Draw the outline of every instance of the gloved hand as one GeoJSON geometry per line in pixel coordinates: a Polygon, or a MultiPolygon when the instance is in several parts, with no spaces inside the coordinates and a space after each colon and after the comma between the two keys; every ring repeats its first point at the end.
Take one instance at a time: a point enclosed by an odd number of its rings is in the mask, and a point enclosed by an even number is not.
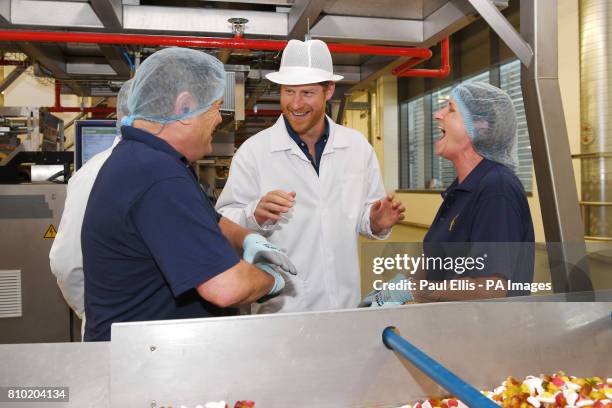
{"type": "Polygon", "coordinates": [[[271,243],[262,236],[258,234],[253,233],[246,236],[243,243],[243,259],[250,264],[265,263],[275,265],[279,267],[285,272],[296,275],[297,271],[294,265],[286,254],[279,248],[271,243]]]}
{"type": "Polygon", "coordinates": [[[258,263],[254,266],[271,275],[274,279],[274,284],[272,288],[264,298],[267,300],[268,298],[279,294],[283,289],[285,285],[285,281],[280,272],[278,271],[279,267],[275,265],[264,263],[258,263]]]}
{"type": "MultiPolygon", "coordinates": [[[[361,302],[358,307],[385,307],[397,305],[401,305],[414,300],[413,296],[410,290],[406,289],[402,290],[394,290],[387,289],[383,290],[370,292],[361,302]]],[[[403,275],[398,273],[396,276],[391,279],[388,283],[398,284],[403,280],[409,280],[403,275]]]]}

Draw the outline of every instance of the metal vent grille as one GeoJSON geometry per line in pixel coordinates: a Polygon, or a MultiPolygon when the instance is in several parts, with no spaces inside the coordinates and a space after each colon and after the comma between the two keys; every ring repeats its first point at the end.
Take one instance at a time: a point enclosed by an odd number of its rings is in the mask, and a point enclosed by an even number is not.
{"type": "Polygon", "coordinates": [[[235,111],[235,92],[236,72],[226,71],[226,86],[225,90],[224,101],[221,107],[221,110],[228,111],[235,111]]]}
{"type": "Polygon", "coordinates": [[[22,311],[21,270],[10,270],[8,271],[0,271],[0,318],[22,317],[22,311]]]}

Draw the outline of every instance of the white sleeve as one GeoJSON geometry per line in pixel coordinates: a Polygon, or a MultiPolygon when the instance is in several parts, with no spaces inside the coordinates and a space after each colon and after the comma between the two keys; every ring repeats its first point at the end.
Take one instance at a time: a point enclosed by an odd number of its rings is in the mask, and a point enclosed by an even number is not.
{"type": "Polygon", "coordinates": [[[236,153],[232,161],[228,178],[224,188],[216,203],[216,210],[225,217],[244,227],[268,237],[273,231],[274,225],[268,225],[260,226],[255,219],[254,214],[255,209],[261,198],[261,194],[259,182],[259,176],[256,163],[255,158],[250,149],[250,144],[246,143],[236,153]]]}
{"type": "Polygon", "coordinates": [[[86,205],[95,177],[79,177],[73,176],[69,183],[64,208],[57,235],[54,240],[49,256],[51,270],[57,279],[58,285],[66,301],[79,317],[83,320],[84,310],[84,280],[81,241],[81,231],[86,205]]]}
{"type": "Polygon", "coordinates": [[[391,228],[382,231],[378,234],[373,234],[370,223],[370,211],[373,204],[377,201],[385,197],[386,193],[384,187],[377,158],[373,149],[368,145],[369,151],[366,166],[366,171],[364,179],[364,183],[366,183],[366,199],[363,206],[360,225],[360,233],[371,239],[382,240],[388,239],[391,233],[391,228]]]}

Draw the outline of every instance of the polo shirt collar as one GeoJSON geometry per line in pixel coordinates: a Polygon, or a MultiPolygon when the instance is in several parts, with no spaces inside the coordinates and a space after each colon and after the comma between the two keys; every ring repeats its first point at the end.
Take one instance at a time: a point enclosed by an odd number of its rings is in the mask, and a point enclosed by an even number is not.
{"type": "Polygon", "coordinates": [[[442,194],[442,197],[446,197],[446,195],[452,191],[465,191],[470,193],[475,191],[480,181],[489,171],[494,165],[493,162],[485,158],[484,157],[479,164],[473,169],[463,181],[464,182],[459,183],[457,177],[453,182],[442,194]]]}
{"type": "MultiPolygon", "coordinates": [[[[286,125],[282,113],[272,127],[273,133],[270,142],[270,151],[272,152],[288,150],[292,150],[295,152],[301,151],[290,135],[286,125]]],[[[338,132],[339,125],[335,124],[326,114],[326,121],[329,127],[329,135],[324,154],[331,152],[335,148],[342,148],[350,146],[350,138],[342,132],[338,132]]]]}
{"type": "Polygon", "coordinates": [[[173,157],[185,162],[188,160],[164,140],[148,132],[141,129],[130,126],[122,126],[121,131],[123,139],[136,141],[145,144],[154,149],[168,154],[173,157]]]}
{"type": "MultiPolygon", "coordinates": [[[[282,116],[287,131],[292,140],[298,145],[303,142],[299,135],[295,132],[288,121],[283,114],[282,116]]],[[[324,131],[317,142],[318,143],[323,139],[329,137],[329,121],[326,116],[325,118],[324,131]]]]}

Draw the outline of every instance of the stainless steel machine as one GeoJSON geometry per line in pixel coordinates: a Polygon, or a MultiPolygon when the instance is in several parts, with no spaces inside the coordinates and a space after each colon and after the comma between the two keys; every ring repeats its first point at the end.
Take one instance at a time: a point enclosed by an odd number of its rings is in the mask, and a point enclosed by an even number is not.
{"type": "Polygon", "coordinates": [[[258,408],[317,407],[394,407],[423,398],[445,395],[445,391],[415,368],[382,345],[382,330],[393,325],[411,342],[477,388],[493,388],[510,375],[521,378],[527,375],[551,374],[560,370],[576,376],[610,376],[612,372],[612,303],[518,302],[481,302],[413,305],[384,309],[366,309],[324,312],[116,324],[112,328],[112,341],[99,343],[0,345],[0,386],[54,386],[69,387],[70,401],[51,405],[58,408],[71,407],[192,407],[210,401],[254,400],[258,408]]]}
{"type": "Polygon", "coordinates": [[[61,151],[64,147],[64,121],[43,108],[31,107],[0,107],[0,144],[2,144],[0,150],[5,150],[11,147],[15,148],[23,143],[25,151],[34,151],[39,150],[39,145],[43,151],[61,151]]]}
{"type": "MultiPolygon", "coordinates": [[[[71,341],[71,326],[72,320],[70,310],[63,298],[49,266],[49,252],[60,221],[66,195],[66,184],[16,184],[14,185],[0,185],[0,247],[2,251],[0,258],[0,343],[21,343],[63,341],[71,341]]],[[[81,331],[77,328],[72,334],[72,338],[81,331]]]]}

